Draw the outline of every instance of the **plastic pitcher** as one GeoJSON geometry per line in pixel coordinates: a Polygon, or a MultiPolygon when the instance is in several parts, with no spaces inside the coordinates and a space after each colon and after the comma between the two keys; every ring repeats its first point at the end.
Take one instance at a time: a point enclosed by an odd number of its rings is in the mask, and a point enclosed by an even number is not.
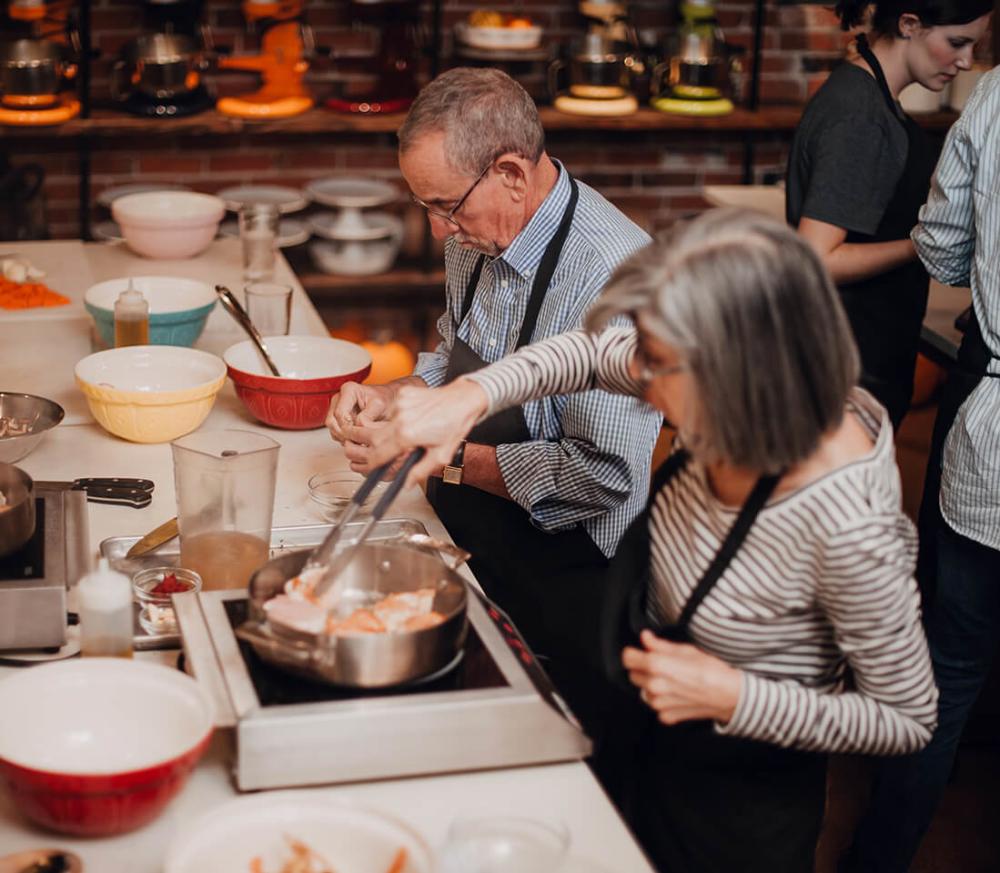
{"type": "Polygon", "coordinates": [[[195,571],[202,577],[204,590],[246,588],[253,572],[268,560],[274,501],[279,443],[267,436],[247,431],[228,429],[195,432],[172,442],[181,566],[195,571]]]}

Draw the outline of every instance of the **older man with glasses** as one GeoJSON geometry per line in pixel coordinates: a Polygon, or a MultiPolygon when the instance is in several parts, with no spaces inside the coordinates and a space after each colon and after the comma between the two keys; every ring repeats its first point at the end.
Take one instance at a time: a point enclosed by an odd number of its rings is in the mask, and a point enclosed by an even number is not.
{"type": "MultiPolygon", "coordinates": [[[[458,68],[439,76],[420,93],[399,133],[399,164],[415,202],[426,210],[434,237],[445,240],[446,310],[437,324],[442,341],[434,351],[420,355],[413,375],[381,386],[346,385],[332,403],[327,424],[357,472],[371,470],[370,443],[397,391],[405,384],[439,386],[507,355],[523,345],[578,327],[618,263],[649,242],[649,236],[591,188],[577,181],[544,151],[544,135],[535,105],[523,88],[499,70],[458,68]]],[[[661,418],[641,400],[595,390],[580,395],[545,398],[488,418],[474,429],[453,458],[428,485],[428,497],[456,542],[472,553],[472,568],[487,594],[509,613],[536,653],[542,655],[557,685],[592,731],[599,728],[588,661],[596,658],[597,623],[606,567],[629,523],[643,508],[648,488],[650,459],[661,418]]]]}

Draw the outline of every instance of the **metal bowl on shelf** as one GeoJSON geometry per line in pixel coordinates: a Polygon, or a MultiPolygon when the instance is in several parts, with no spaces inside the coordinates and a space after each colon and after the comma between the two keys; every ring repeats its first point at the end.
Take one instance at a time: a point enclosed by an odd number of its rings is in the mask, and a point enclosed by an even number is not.
{"type": "Polygon", "coordinates": [[[66,59],[63,47],[49,40],[19,39],[0,43],[0,88],[6,101],[19,97],[41,97],[52,94],[53,100],[61,87],[63,80],[75,74],[75,66],[66,59]]]}
{"type": "Polygon", "coordinates": [[[59,404],[42,397],[22,393],[0,392],[0,462],[12,464],[22,459],[35,449],[47,431],[59,424],[64,417],[64,410],[59,404]]]}

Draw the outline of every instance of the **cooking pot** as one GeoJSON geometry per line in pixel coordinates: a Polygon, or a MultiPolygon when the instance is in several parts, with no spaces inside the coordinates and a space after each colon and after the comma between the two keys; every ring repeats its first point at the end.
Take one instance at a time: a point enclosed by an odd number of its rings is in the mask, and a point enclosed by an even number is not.
{"type": "Polygon", "coordinates": [[[74,77],[77,67],[66,59],[63,47],[51,41],[31,39],[18,39],[0,44],[0,89],[3,93],[3,102],[8,105],[43,106],[56,102],[64,80],[74,77]]]}
{"type": "Polygon", "coordinates": [[[138,91],[159,100],[169,99],[196,89],[200,82],[200,72],[206,65],[194,38],[179,34],[156,33],[140,36],[130,41],[123,47],[120,59],[115,63],[111,80],[111,91],[116,100],[126,99],[128,91],[138,91]]]}
{"type": "Polygon", "coordinates": [[[35,505],[33,479],[18,467],[0,462],[0,490],[6,501],[0,508],[0,558],[5,557],[17,551],[30,540],[35,530],[35,505]]]}
{"type": "Polygon", "coordinates": [[[249,584],[249,620],[236,629],[236,635],[249,643],[263,660],[288,671],[330,684],[360,688],[376,688],[400,685],[434,673],[453,661],[464,644],[467,628],[467,591],[464,579],[443,561],[440,552],[403,542],[388,540],[363,544],[344,573],[342,600],[346,610],[371,605],[388,594],[434,588],[433,609],[445,617],[442,623],[422,630],[350,635],[311,634],[268,621],[263,603],[283,591],[285,583],[300,573],[310,553],[304,550],[288,553],[269,561],[254,573],[249,584]]]}

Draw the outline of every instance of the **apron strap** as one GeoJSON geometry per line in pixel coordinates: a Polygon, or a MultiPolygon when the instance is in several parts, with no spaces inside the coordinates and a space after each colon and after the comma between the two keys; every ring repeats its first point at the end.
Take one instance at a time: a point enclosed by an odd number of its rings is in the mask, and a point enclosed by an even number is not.
{"type": "Polygon", "coordinates": [[[487,256],[484,254],[479,257],[467,284],[460,311],[458,322],[456,324],[456,329],[464,320],[470,309],[474,296],[487,256]]]}
{"type": "Polygon", "coordinates": [[[685,632],[694,613],[722,575],[745,540],[750,529],[780,480],[781,474],[769,476],[760,476],[717,554],[689,598],[683,609],[674,627],[685,632]]]}
{"type": "Polygon", "coordinates": [[[535,275],[533,286],[515,348],[518,349],[530,343],[541,307],[555,270],[574,217],[579,191],[576,181],[573,177],[569,176],[571,191],[570,197],[557,230],[547,246],[535,275]]]}
{"type": "Polygon", "coordinates": [[[856,46],[860,55],[868,63],[889,107],[896,117],[903,121],[911,120],[909,118],[893,98],[881,65],[871,49],[865,34],[859,34],[856,40],[856,46]]]}
{"type": "MultiPolygon", "coordinates": [[[[526,310],[520,329],[517,341],[512,351],[530,343],[541,307],[555,270],[574,217],[579,194],[579,189],[576,180],[567,173],[571,189],[570,198],[565,208],[559,225],[546,247],[536,272],[526,310]]],[[[469,311],[487,258],[485,254],[480,256],[467,283],[456,328],[463,322],[469,311]]]]}

